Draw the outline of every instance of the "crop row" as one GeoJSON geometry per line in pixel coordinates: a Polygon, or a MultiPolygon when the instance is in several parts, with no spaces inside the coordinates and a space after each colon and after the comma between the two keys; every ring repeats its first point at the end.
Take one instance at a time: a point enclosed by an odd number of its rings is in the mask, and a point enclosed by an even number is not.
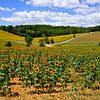
{"type": "Polygon", "coordinates": [[[41,88],[43,93],[45,88],[46,89],[50,92],[54,91],[55,86],[56,87],[60,87],[64,90],[67,86],[67,82],[68,83],[75,81],[76,80],[72,77],[74,72],[76,73],[80,73],[82,74],[82,78],[80,81],[82,87],[88,87],[92,86],[93,83],[97,81],[100,82],[100,50],[99,48],[95,49],[93,48],[89,49],[73,47],[59,47],[47,48],[45,47],[41,48],[36,47],[32,48],[18,48],[20,49],[12,48],[1,48],[0,53],[0,90],[5,94],[9,93],[11,90],[11,80],[14,78],[18,78],[22,87],[29,87],[34,86],[36,94],[38,92],[37,90],[41,88]]]}

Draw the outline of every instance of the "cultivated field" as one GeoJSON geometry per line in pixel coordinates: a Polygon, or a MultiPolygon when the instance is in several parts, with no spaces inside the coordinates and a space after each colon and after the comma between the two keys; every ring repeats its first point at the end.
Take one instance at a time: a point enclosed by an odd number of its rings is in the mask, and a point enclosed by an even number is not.
{"type": "Polygon", "coordinates": [[[27,48],[0,48],[0,96],[1,94],[0,100],[30,100],[67,100],[65,99],[74,100],[91,100],[89,99],[95,100],[99,100],[100,96],[100,48],[91,48],[71,47],[54,47],[50,48],[44,47],[35,47],[33,48],[27,48]]]}
{"type": "MultiPolygon", "coordinates": [[[[4,32],[4,34],[0,36],[0,100],[99,100],[100,98],[100,47],[97,45],[100,41],[100,32],[97,32],[89,33],[84,36],[85,35],[78,37],[77,36],[81,35],[77,33],[76,38],[72,38],[73,36],[74,35],[58,36],[52,38],[57,41],[55,42],[60,42],[68,40],[70,40],[65,43],[59,44],[62,45],[61,47],[58,45],[51,47],[46,47],[32,46],[29,48],[25,47],[24,41],[24,37],[17,36],[9,33],[8,32],[6,36],[6,32],[2,31],[0,32],[4,32]],[[11,40],[14,46],[10,48],[4,48],[4,44],[5,44],[7,40],[11,40]],[[92,46],[92,48],[89,47],[92,46]]],[[[35,38],[34,41],[37,42],[42,38],[35,38]]]]}
{"type": "Polygon", "coordinates": [[[62,44],[60,45],[64,45],[77,46],[97,46],[98,44],[99,42],[100,44],[100,32],[93,32],[85,36],[83,36],[79,38],[77,38],[68,42],[62,44]]]}
{"type": "MultiPolygon", "coordinates": [[[[25,46],[25,40],[24,39],[26,38],[16,35],[15,35],[11,33],[0,30],[0,46],[3,46],[4,47],[6,42],[9,41],[11,41],[14,47],[15,47],[18,46],[16,47],[21,46],[25,46]]],[[[49,39],[53,38],[55,43],[57,43],[67,40],[71,39],[73,36],[73,34],[71,34],[69,35],[55,36],[49,37],[49,39]]],[[[40,39],[44,39],[45,38],[34,38],[33,40],[33,44],[38,43],[39,43],[39,41],[40,39]]],[[[80,34],[76,34],[75,33],[76,37],[82,35],[80,34]]]]}

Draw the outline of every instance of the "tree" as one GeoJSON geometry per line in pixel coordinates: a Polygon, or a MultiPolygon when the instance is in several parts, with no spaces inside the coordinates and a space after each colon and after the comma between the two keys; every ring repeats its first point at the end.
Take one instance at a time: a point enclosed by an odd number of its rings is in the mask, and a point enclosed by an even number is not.
{"type": "Polygon", "coordinates": [[[25,37],[26,46],[29,47],[31,46],[33,38],[32,37],[28,35],[28,36],[25,37]]]}
{"type": "Polygon", "coordinates": [[[98,46],[100,46],[100,42],[99,41],[98,46]]]}
{"type": "Polygon", "coordinates": [[[44,39],[40,39],[39,42],[40,46],[45,46],[44,41],[44,39]]]}
{"type": "Polygon", "coordinates": [[[77,36],[74,34],[73,37],[74,38],[77,36]]]}
{"type": "Polygon", "coordinates": [[[4,45],[7,47],[11,47],[12,45],[10,41],[6,41],[8,42],[4,45]]]}
{"type": "Polygon", "coordinates": [[[54,39],[52,37],[50,41],[51,41],[51,44],[54,44],[54,39]]]}
{"type": "Polygon", "coordinates": [[[51,43],[49,41],[49,39],[46,35],[45,39],[45,43],[47,44],[51,43]]]}

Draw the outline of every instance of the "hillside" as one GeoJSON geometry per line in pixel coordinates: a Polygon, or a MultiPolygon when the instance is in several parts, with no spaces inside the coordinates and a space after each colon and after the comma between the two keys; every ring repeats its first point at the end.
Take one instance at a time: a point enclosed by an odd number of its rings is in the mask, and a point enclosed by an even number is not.
{"type": "Polygon", "coordinates": [[[19,41],[24,41],[24,37],[23,37],[16,35],[13,34],[2,30],[0,30],[0,40],[3,39],[1,40],[6,40],[6,41],[10,40],[19,41]]]}
{"type": "Polygon", "coordinates": [[[23,37],[16,35],[13,34],[2,30],[0,30],[0,46],[4,47],[7,41],[11,41],[13,46],[23,46],[24,44],[24,37],[23,37]]]}
{"type": "Polygon", "coordinates": [[[98,44],[99,42],[100,44],[100,32],[92,32],[86,35],[72,40],[61,44],[61,45],[65,45],[64,46],[66,45],[75,46],[97,46],[98,44]]]}
{"type": "MultiPolygon", "coordinates": [[[[4,31],[0,30],[0,46],[4,46],[6,42],[7,41],[11,41],[15,46],[18,45],[16,46],[20,45],[19,46],[25,45],[24,37],[17,35],[4,31]]],[[[67,35],[55,36],[49,37],[49,39],[53,38],[55,43],[57,43],[67,40],[71,39],[73,36],[73,34],[71,34],[67,35]]],[[[34,45],[36,43],[39,43],[39,40],[44,38],[39,37],[41,38],[34,38],[33,41],[34,45]]],[[[83,33],[79,34],[74,34],[77,36],[79,36],[83,33]]]]}

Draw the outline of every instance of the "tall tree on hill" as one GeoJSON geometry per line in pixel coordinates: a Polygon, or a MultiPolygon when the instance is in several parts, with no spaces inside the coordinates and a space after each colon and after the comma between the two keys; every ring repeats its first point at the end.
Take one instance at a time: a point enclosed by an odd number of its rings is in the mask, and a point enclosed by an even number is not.
{"type": "Polygon", "coordinates": [[[28,35],[28,36],[25,37],[26,46],[29,47],[31,46],[33,38],[32,37],[28,35]]]}

